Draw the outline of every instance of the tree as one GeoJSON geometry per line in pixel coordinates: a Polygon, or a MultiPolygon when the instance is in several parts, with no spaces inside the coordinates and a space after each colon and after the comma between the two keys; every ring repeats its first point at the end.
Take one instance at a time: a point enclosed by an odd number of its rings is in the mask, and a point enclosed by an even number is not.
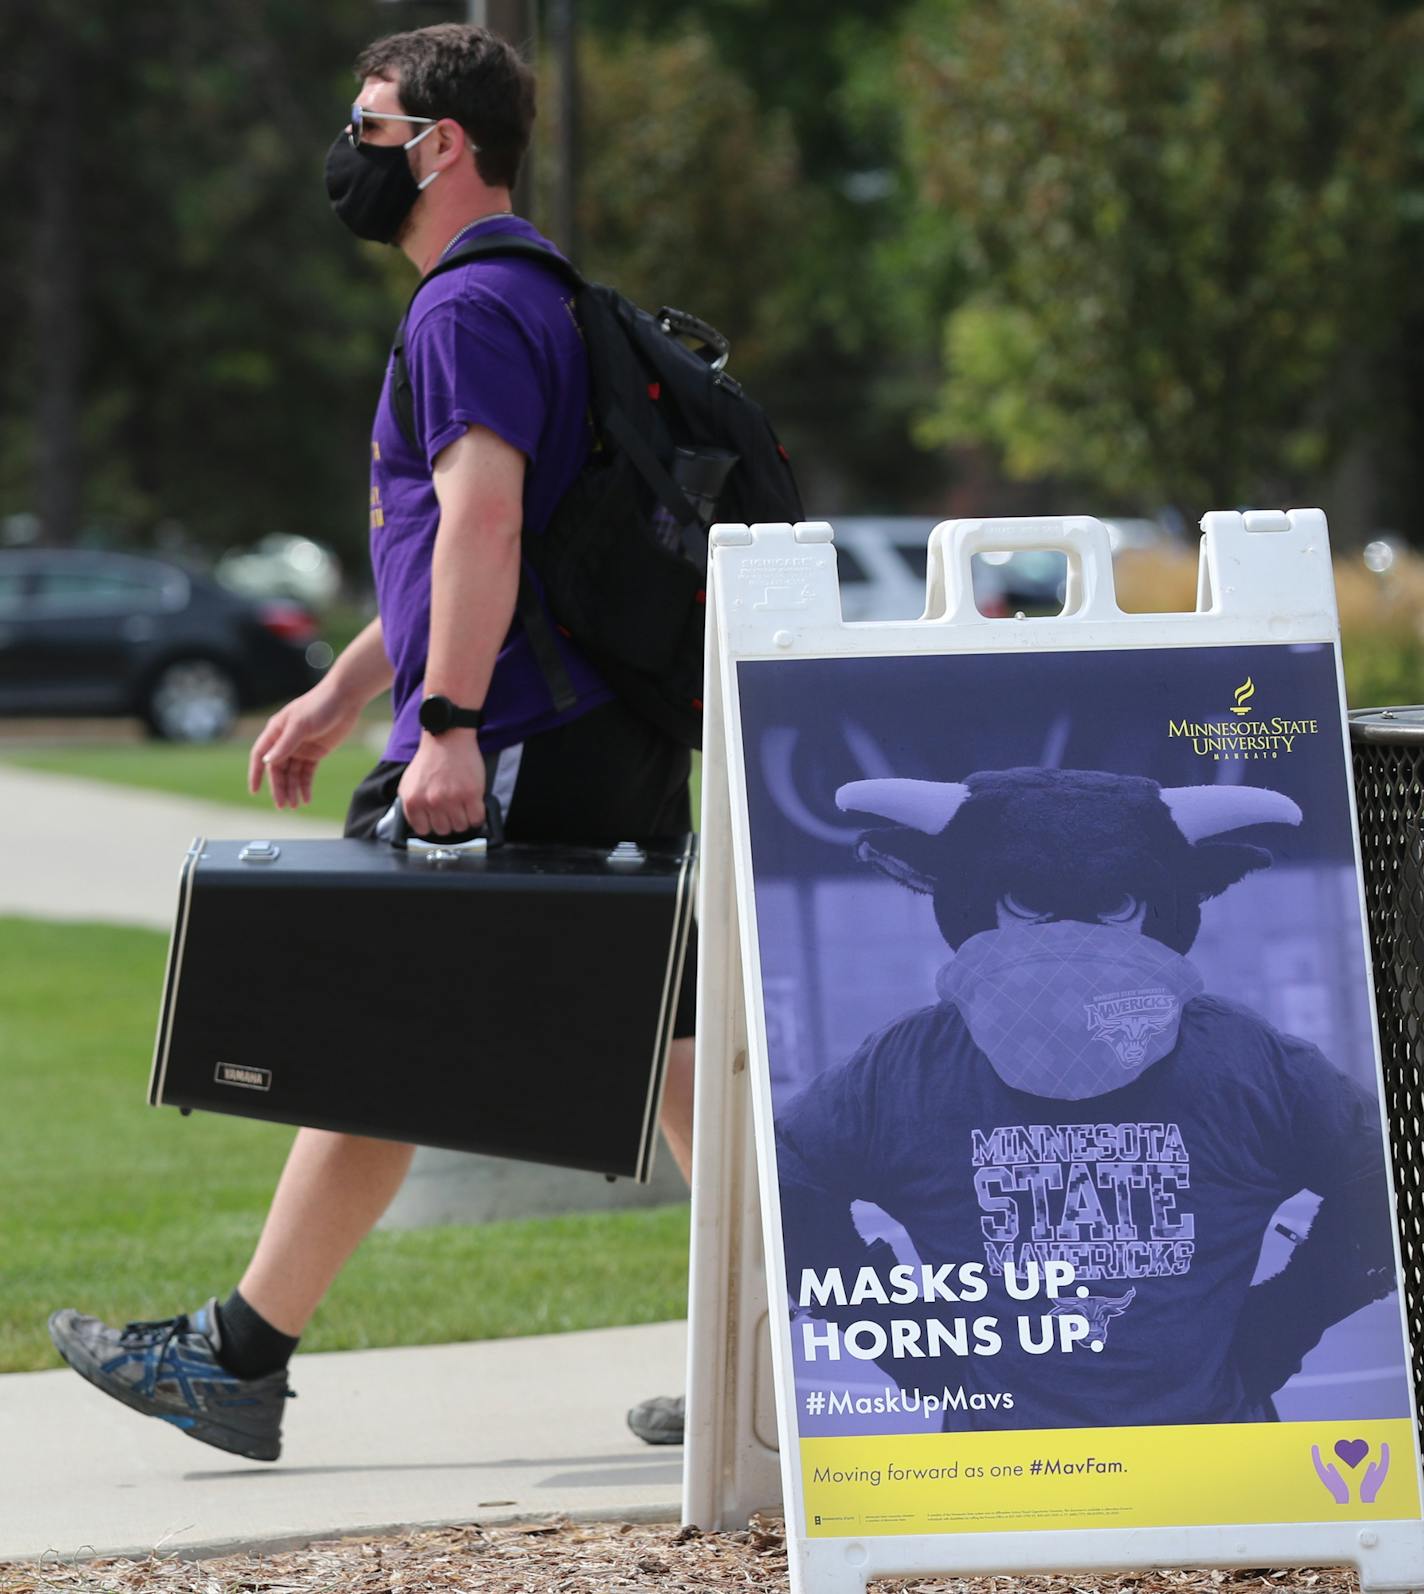
{"type": "MultiPolygon", "coordinates": [[[[581,167],[577,216],[581,267],[652,310],[668,302],[694,311],[726,333],[733,343],[735,371],[754,383],[795,347],[795,321],[788,309],[787,257],[815,214],[815,200],[802,185],[797,150],[784,115],[762,110],[747,87],[719,61],[706,34],[690,26],[663,39],[637,34],[586,38],[581,51],[581,167]]],[[[557,101],[546,72],[541,114],[541,200],[553,184],[547,158],[556,142],[549,127],[557,101]]]]}
{"type": "Polygon", "coordinates": [[[22,42],[6,53],[0,79],[14,109],[3,150],[7,165],[30,178],[20,212],[29,221],[11,271],[0,278],[6,302],[26,304],[44,360],[33,394],[34,426],[25,430],[21,457],[39,526],[51,541],[68,542],[76,529],[80,505],[78,458],[81,376],[85,330],[80,312],[84,261],[80,240],[80,157],[81,117],[95,73],[82,13],[64,0],[23,18],[22,42]],[[44,159],[26,161],[16,135],[24,126],[46,128],[44,159]]]}
{"type": "Polygon", "coordinates": [[[217,0],[201,7],[161,0],[137,9],[19,0],[44,14],[7,31],[6,74],[28,107],[31,139],[47,124],[45,110],[64,101],[66,72],[80,84],[75,182],[78,203],[65,211],[41,203],[51,173],[44,140],[10,156],[35,193],[12,217],[16,261],[61,259],[71,270],[60,313],[45,304],[53,285],[38,279],[5,376],[5,444],[0,454],[0,513],[36,508],[36,461],[42,486],[58,474],[45,457],[62,460],[80,529],[111,527],[126,540],[146,541],[161,524],[179,522],[192,540],[217,547],[275,529],[308,532],[356,554],[365,546],[365,441],[388,340],[409,284],[383,250],[358,248],[330,214],[322,187],[321,153],[343,124],[354,86],[349,63],[375,27],[367,1],[217,0]],[[62,323],[72,341],[57,359],[53,328],[62,323]]]}
{"type": "Polygon", "coordinates": [[[1002,0],[992,8],[956,0],[920,0],[907,25],[902,64],[910,114],[910,159],[921,174],[923,202],[961,227],[975,291],[947,319],[942,393],[923,434],[930,440],[991,442],[1016,476],[1057,473],[1111,494],[1202,508],[1290,494],[1292,485],[1320,470],[1371,413],[1370,366],[1412,290],[1401,242],[1401,189],[1411,150],[1410,77],[1419,70],[1419,12],[1374,0],[1192,0],[1002,0]]]}
{"type": "MultiPolygon", "coordinates": [[[[769,267],[753,293],[779,325],[765,362],[750,375],[795,455],[810,513],[822,514],[861,508],[885,513],[941,503],[949,467],[942,451],[932,454],[914,446],[910,420],[933,398],[936,362],[924,329],[944,315],[962,273],[940,226],[912,204],[912,186],[899,158],[903,95],[895,64],[896,23],[909,0],[888,0],[869,11],[860,0],[698,0],[692,4],[650,0],[581,0],[581,14],[609,51],[652,49],[694,32],[711,43],[716,74],[686,80],[695,104],[660,97],[664,129],[690,115],[702,125],[752,115],[794,143],[800,183],[795,205],[771,217],[758,251],[769,267]]],[[[645,109],[651,82],[629,74],[604,131],[616,145],[633,126],[642,148],[655,140],[657,127],[645,109]]],[[[715,211],[726,199],[711,170],[690,167],[685,189],[667,196],[669,203],[715,211]]],[[[709,230],[707,265],[734,258],[709,230]]],[[[591,205],[604,201],[588,174],[582,185],[591,205]]],[[[746,346],[735,357],[740,372],[746,346]]]]}

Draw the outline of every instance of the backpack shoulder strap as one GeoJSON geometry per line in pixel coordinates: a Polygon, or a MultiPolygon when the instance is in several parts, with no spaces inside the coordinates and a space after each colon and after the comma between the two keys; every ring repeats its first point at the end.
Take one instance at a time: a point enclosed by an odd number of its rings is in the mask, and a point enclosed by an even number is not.
{"type": "Polygon", "coordinates": [[[421,290],[436,276],[474,260],[498,258],[517,258],[530,260],[545,267],[560,277],[576,292],[587,286],[585,280],[574,266],[551,249],[524,238],[495,234],[469,240],[437,262],[415,287],[397,330],[392,350],[392,405],[399,429],[410,447],[416,445],[413,395],[404,353],[407,321],[412,307],[421,290]]]}
{"type": "Polygon", "coordinates": [[[506,234],[491,234],[481,238],[470,239],[435,264],[417,286],[412,298],[435,276],[472,260],[503,257],[528,259],[545,266],[560,276],[576,290],[585,286],[585,280],[577,268],[551,248],[528,239],[506,234]]]}

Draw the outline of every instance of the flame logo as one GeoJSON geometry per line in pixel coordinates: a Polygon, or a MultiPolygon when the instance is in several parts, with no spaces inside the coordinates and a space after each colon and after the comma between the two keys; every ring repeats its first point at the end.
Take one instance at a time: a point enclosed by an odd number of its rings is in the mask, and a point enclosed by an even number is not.
{"type": "Polygon", "coordinates": [[[1255,686],[1249,675],[1247,679],[1234,693],[1236,702],[1231,711],[1238,715],[1244,715],[1253,712],[1248,702],[1255,694],[1255,686]]]}

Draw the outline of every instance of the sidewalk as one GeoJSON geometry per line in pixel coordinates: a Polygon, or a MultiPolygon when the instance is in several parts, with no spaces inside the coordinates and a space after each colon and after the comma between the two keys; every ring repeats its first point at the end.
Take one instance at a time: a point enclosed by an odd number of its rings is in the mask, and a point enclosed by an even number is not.
{"type": "MultiPolygon", "coordinates": [[[[503,1341],[297,1356],[282,1461],[271,1466],[230,1457],[112,1402],[68,1370],[0,1376],[0,1558],[197,1552],[226,1547],[269,1548],[408,1525],[520,1519],[560,1514],[675,1520],[679,1514],[682,1451],[644,1447],[624,1426],[625,1409],[644,1399],[684,1388],[685,1324],[675,1323],[503,1341]]],[[[194,835],[250,838],[337,835],[339,826],[269,809],[264,813],[0,765],[0,914],[172,928],[180,863],[194,835]]]]}
{"type": "Polygon", "coordinates": [[[258,839],[339,836],[339,824],[307,818],[291,811],[247,809],[99,782],[36,772],[0,764],[0,914],[138,925],[167,930],[173,925],[180,866],[193,837],[258,839]]]}
{"type": "Polygon", "coordinates": [[[685,1324],[673,1323],[473,1344],[300,1356],[294,1361],[281,1462],[266,1465],[228,1456],[106,1398],[68,1370],[0,1376],[0,1560],[55,1554],[65,1560],[154,1551],[191,1556],[239,1547],[266,1550],[410,1525],[525,1519],[561,1514],[672,1521],[679,1515],[682,1450],[644,1446],[625,1428],[625,1409],[650,1395],[679,1391],[684,1383],[685,1324]]]}

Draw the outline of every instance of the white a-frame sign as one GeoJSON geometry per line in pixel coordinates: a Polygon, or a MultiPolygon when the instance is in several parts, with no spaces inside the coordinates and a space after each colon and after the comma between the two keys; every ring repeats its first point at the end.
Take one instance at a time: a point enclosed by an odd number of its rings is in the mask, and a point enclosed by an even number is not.
{"type": "Polygon", "coordinates": [[[718,527],[712,537],[701,901],[702,954],[685,1517],[705,1527],[732,1525],[756,1507],[784,1504],[794,1590],[846,1594],[876,1576],[947,1571],[1356,1563],[1367,1590],[1424,1587],[1419,1461],[1365,935],[1331,568],[1324,515],[1314,510],[1206,516],[1196,613],[1139,615],[1117,609],[1106,529],[1091,518],[946,523],[930,539],[926,616],[902,623],[843,624],[830,525],[718,527]],[[970,586],[974,554],[1049,547],[1067,555],[1066,612],[1051,618],[983,619],[970,586]]]}

